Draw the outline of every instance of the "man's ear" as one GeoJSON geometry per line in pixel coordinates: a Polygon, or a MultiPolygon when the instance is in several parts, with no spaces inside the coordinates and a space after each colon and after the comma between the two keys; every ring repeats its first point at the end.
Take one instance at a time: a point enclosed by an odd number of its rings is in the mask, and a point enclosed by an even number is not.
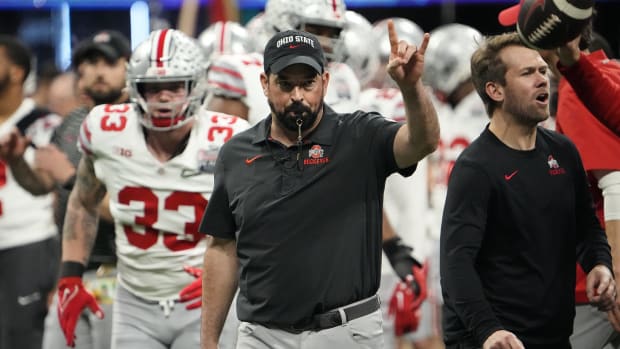
{"type": "Polygon", "coordinates": [[[323,94],[326,95],[327,93],[328,84],[330,79],[330,75],[328,71],[324,71],[321,77],[323,81],[323,94]]]}
{"type": "Polygon", "coordinates": [[[503,86],[502,86],[496,82],[487,82],[485,85],[485,91],[488,96],[493,100],[497,102],[502,102],[505,98],[504,94],[504,90],[503,86]]]}
{"type": "Polygon", "coordinates": [[[26,78],[24,69],[16,65],[12,64],[9,67],[9,75],[12,82],[20,84],[20,83],[24,83],[26,78]]]}
{"type": "Polygon", "coordinates": [[[266,73],[262,72],[260,78],[263,91],[264,95],[267,96],[268,89],[267,88],[268,84],[268,80],[269,78],[266,73]]]}

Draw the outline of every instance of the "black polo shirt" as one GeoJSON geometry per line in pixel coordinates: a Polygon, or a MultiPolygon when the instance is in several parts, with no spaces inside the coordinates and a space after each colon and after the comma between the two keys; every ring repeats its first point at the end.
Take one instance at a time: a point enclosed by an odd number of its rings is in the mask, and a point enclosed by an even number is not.
{"type": "MultiPolygon", "coordinates": [[[[302,147],[295,145],[288,148],[268,137],[271,116],[230,140],[221,148],[216,164],[215,187],[200,227],[201,232],[220,238],[236,240],[240,271],[237,311],[240,320],[278,326],[301,326],[309,322],[310,316],[375,295],[379,287],[381,255],[382,203],[385,180],[392,173],[398,170],[393,153],[393,142],[397,131],[402,124],[391,121],[375,113],[356,112],[352,114],[338,114],[326,106],[323,117],[315,131],[305,139],[302,147]]],[[[412,167],[398,171],[407,177],[416,169],[412,167]]]]}

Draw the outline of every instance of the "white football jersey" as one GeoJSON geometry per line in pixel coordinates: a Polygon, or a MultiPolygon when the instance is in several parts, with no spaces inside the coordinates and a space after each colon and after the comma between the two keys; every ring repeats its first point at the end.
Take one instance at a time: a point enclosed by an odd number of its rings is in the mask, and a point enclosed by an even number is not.
{"type": "Polygon", "coordinates": [[[338,62],[330,62],[327,68],[330,74],[330,78],[325,98],[324,99],[327,104],[337,112],[342,113],[349,113],[360,109],[359,102],[361,87],[359,80],[356,76],[354,71],[347,64],[338,62]]]}
{"type": "Polygon", "coordinates": [[[456,159],[465,148],[482,133],[489,120],[483,102],[474,90],[467,96],[453,109],[449,106],[438,101],[434,100],[441,129],[440,142],[437,150],[426,158],[429,160],[428,173],[429,182],[428,191],[428,197],[431,219],[429,228],[433,237],[439,238],[442,214],[446,196],[448,180],[456,159]]]}
{"type": "Polygon", "coordinates": [[[92,157],[96,175],[105,185],[110,196],[110,209],[115,222],[119,280],[128,290],[145,299],[160,300],[175,298],[180,290],[194,279],[183,270],[183,266],[201,266],[206,244],[203,234],[198,232],[199,224],[213,189],[215,161],[220,147],[232,136],[248,127],[248,123],[241,118],[202,109],[198,113],[186,147],[182,153],[163,163],[156,159],[148,150],[139,117],[133,104],[101,105],[92,110],[82,125],[79,140],[81,150],[92,157]]]}
{"type": "Polygon", "coordinates": [[[394,120],[400,122],[406,122],[406,117],[404,104],[401,92],[398,88],[389,88],[368,88],[361,92],[360,99],[360,109],[367,111],[374,111],[394,120]]]}
{"type": "MultiPolygon", "coordinates": [[[[53,216],[53,194],[34,196],[22,188],[16,181],[10,169],[9,165],[0,160],[0,250],[35,242],[42,241],[57,234],[57,229],[53,216]]],[[[62,119],[56,114],[48,114],[38,119],[25,130],[26,135],[32,137],[32,143],[38,146],[42,146],[48,144],[55,127],[59,125],[62,119]]],[[[0,125],[0,138],[5,136],[27,115],[35,108],[34,100],[26,98],[13,115],[0,125]]],[[[24,156],[26,162],[32,166],[34,159],[35,148],[27,147],[24,156]]]]}
{"type": "Polygon", "coordinates": [[[209,94],[231,98],[240,99],[249,109],[248,121],[252,126],[270,114],[270,109],[265,96],[261,85],[260,76],[264,69],[262,55],[255,53],[249,53],[247,54],[226,54],[217,56],[209,66],[207,74],[207,80],[209,88],[209,94]]]}

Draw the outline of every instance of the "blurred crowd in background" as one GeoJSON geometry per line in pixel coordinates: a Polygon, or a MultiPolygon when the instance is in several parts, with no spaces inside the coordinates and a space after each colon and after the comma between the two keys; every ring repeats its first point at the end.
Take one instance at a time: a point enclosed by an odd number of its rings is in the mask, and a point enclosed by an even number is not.
{"type": "MultiPolygon", "coordinates": [[[[103,29],[115,29],[130,37],[131,33],[130,12],[131,6],[137,2],[133,0],[91,1],[74,0],[70,1],[46,0],[1,0],[0,5],[0,33],[16,35],[32,48],[37,58],[37,73],[42,86],[46,86],[54,75],[67,68],[68,58],[62,62],[58,61],[59,40],[62,34],[62,3],[69,3],[69,47],[74,47],[78,42],[103,29]]],[[[484,34],[496,34],[504,30],[496,20],[497,12],[519,1],[513,0],[421,0],[397,1],[393,0],[359,1],[345,1],[349,9],[361,14],[372,23],[384,18],[399,16],[412,20],[424,30],[429,31],[443,24],[460,23],[474,27],[484,34]]],[[[231,0],[140,0],[148,5],[151,30],[167,27],[176,28],[183,22],[192,27],[187,29],[195,38],[212,23],[226,19],[236,21],[244,25],[263,9],[265,1],[231,0]]],[[[620,48],[620,25],[616,20],[620,7],[618,0],[598,0],[597,4],[598,14],[595,23],[595,30],[603,35],[608,41],[613,52],[618,55],[620,48]]],[[[132,48],[139,43],[132,40],[132,48]]]]}

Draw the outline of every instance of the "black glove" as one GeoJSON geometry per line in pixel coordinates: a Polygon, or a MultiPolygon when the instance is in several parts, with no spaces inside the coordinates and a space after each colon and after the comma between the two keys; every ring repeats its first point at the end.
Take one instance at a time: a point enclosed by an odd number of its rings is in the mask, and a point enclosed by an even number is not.
{"type": "MultiPolygon", "coordinates": [[[[413,248],[405,244],[400,237],[394,237],[383,242],[382,246],[383,250],[396,274],[400,277],[403,282],[407,282],[407,276],[412,275],[414,266],[418,268],[422,268],[422,264],[415,259],[411,254],[413,248]]],[[[420,288],[417,281],[415,279],[411,283],[411,287],[416,295],[420,295],[420,288]]]]}

